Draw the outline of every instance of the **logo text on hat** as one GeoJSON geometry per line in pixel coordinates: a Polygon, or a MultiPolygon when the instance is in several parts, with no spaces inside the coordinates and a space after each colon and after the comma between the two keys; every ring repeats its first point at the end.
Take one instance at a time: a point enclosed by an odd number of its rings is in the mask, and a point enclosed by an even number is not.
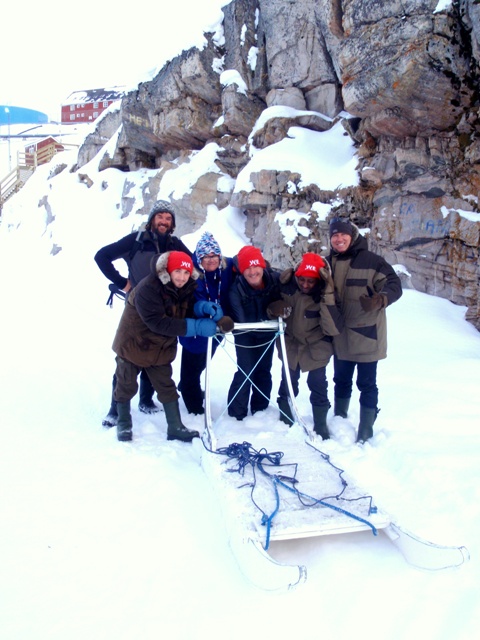
{"type": "Polygon", "coordinates": [[[259,261],[259,259],[251,259],[249,262],[249,266],[260,266],[259,261]]]}
{"type": "Polygon", "coordinates": [[[306,266],[305,264],[305,268],[307,271],[311,271],[316,272],[317,270],[315,266],[307,264],[306,266]]]}
{"type": "Polygon", "coordinates": [[[182,261],[181,266],[182,267],[186,268],[187,270],[190,269],[191,265],[191,263],[186,261],[182,261]]]}

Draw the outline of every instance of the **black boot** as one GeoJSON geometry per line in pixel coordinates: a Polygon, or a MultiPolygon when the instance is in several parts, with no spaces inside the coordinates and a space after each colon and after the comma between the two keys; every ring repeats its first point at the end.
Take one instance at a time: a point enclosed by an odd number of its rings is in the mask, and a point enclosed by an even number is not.
{"type": "Polygon", "coordinates": [[[167,432],[167,440],[179,440],[185,442],[191,442],[194,438],[199,437],[199,433],[196,431],[187,429],[181,420],[178,400],[176,400],[171,402],[163,404],[168,427],[167,432]]]}
{"type": "Polygon", "coordinates": [[[343,398],[335,397],[334,402],[334,415],[339,416],[343,418],[347,418],[348,411],[350,400],[350,398],[343,398]]]}
{"type": "Polygon", "coordinates": [[[116,402],[114,398],[114,394],[116,385],[116,374],[114,373],[112,381],[112,388],[111,405],[109,410],[106,416],[102,422],[102,426],[109,428],[116,426],[117,422],[118,415],[117,410],[117,406],[116,402]]]}
{"type": "Polygon", "coordinates": [[[153,414],[159,412],[159,407],[153,402],[154,389],[149,378],[147,373],[143,369],[140,374],[139,397],[139,403],[138,407],[140,411],[146,414],[153,414]]]}
{"type": "Polygon", "coordinates": [[[117,402],[117,410],[118,414],[117,427],[117,439],[120,441],[132,441],[132,420],[130,412],[130,402],[120,403],[122,402],[117,402]]]}
{"type": "Polygon", "coordinates": [[[373,425],[376,419],[377,415],[379,411],[377,408],[371,408],[360,405],[360,421],[359,425],[357,438],[356,442],[364,444],[364,442],[373,437],[373,425]]]}
{"type": "Polygon", "coordinates": [[[326,420],[329,408],[329,405],[319,406],[312,405],[312,410],[314,422],[314,429],[315,433],[321,436],[323,440],[329,439],[330,435],[328,429],[326,420]]]}
{"type": "Polygon", "coordinates": [[[117,409],[117,405],[116,401],[112,399],[112,402],[108,413],[105,417],[102,422],[102,426],[109,428],[116,426],[118,417],[117,409]]]}
{"type": "Polygon", "coordinates": [[[290,405],[288,398],[283,397],[279,397],[277,401],[280,410],[280,414],[279,419],[283,422],[289,426],[291,426],[295,421],[293,417],[290,405]]]}

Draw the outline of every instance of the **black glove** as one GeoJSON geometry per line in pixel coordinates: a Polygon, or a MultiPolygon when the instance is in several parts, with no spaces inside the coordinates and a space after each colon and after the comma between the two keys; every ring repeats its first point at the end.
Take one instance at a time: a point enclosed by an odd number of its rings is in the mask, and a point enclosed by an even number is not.
{"type": "Polygon", "coordinates": [[[229,333],[233,330],[234,326],[234,321],[228,316],[223,316],[222,318],[218,320],[216,324],[218,329],[223,333],[229,333]]]}
{"type": "Polygon", "coordinates": [[[360,296],[360,303],[364,312],[377,311],[387,306],[387,300],[385,294],[375,293],[370,290],[368,295],[364,295],[360,296]]]}
{"type": "Polygon", "coordinates": [[[126,296],[126,292],[121,289],[116,285],[110,282],[109,286],[110,294],[107,301],[106,305],[113,307],[113,299],[114,295],[124,300],[125,300],[126,296]]]}
{"type": "Polygon", "coordinates": [[[272,318],[277,318],[279,317],[285,319],[289,317],[292,311],[292,307],[288,305],[284,300],[280,300],[273,302],[268,306],[267,310],[267,314],[272,318]]]}

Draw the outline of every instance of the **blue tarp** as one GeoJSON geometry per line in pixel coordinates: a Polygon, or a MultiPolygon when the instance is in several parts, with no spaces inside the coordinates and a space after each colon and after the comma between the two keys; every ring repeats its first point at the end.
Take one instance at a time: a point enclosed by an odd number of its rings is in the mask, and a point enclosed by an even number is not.
{"type": "Polygon", "coordinates": [[[30,109],[20,107],[5,105],[0,105],[0,125],[29,124],[41,124],[48,123],[48,116],[42,112],[30,109]]]}

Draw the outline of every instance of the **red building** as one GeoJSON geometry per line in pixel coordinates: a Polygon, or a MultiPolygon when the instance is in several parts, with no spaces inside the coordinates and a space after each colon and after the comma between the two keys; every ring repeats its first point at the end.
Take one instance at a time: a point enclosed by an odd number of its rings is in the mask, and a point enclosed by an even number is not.
{"type": "Polygon", "coordinates": [[[30,166],[37,166],[49,162],[56,153],[64,150],[64,146],[51,137],[49,137],[37,142],[34,142],[25,147],[25,165],[30,166]]]}
{"type": "Polygon", "coordinates": [[[61,124],[78,124],[92,122],[96,120],[111,104],[121,99],[124,94],[124,87],[113,87],[111,88],[105,88],[86,90],[81,90],[73,92],[61,106],[61,124]]]}

